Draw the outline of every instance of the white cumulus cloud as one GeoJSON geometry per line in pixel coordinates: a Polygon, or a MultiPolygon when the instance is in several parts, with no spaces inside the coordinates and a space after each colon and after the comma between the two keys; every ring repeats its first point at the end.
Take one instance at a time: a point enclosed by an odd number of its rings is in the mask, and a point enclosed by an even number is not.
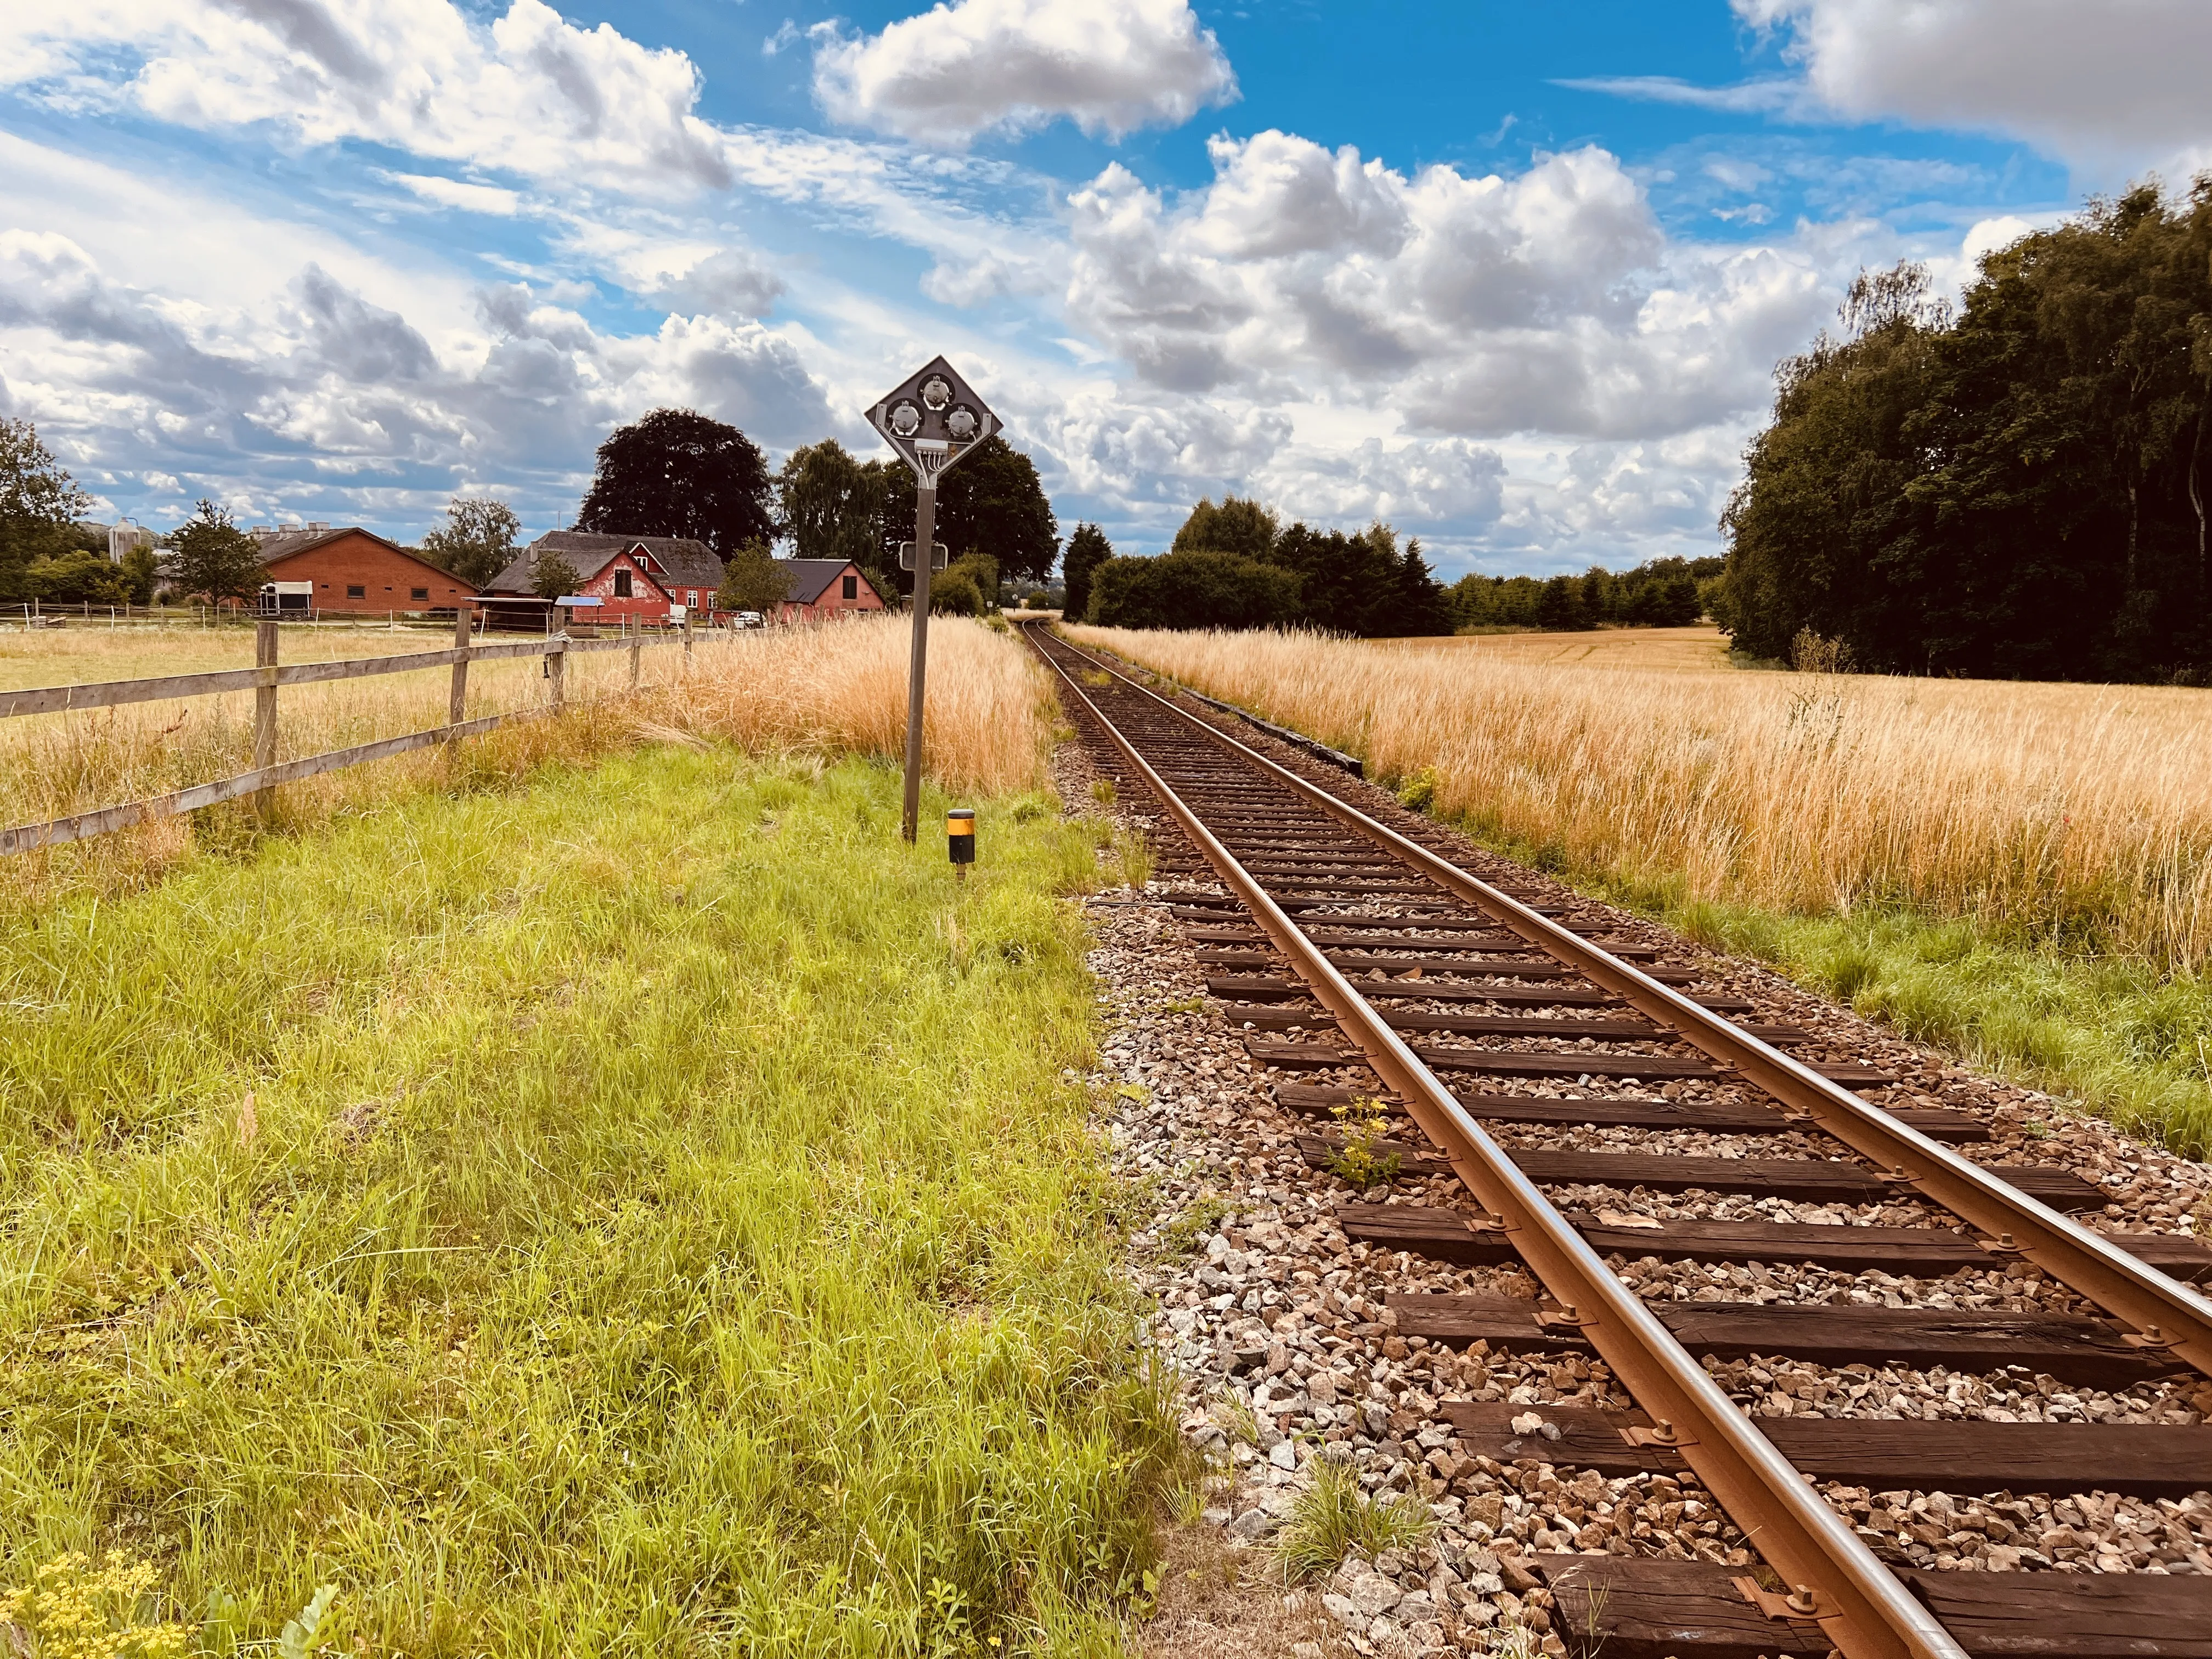
{"type": "Polygon", "coordinates": [[[210,130],[270,123],[295,142],[319,146],[352,139],[390,145],[417,155],[551,179],[664,194],[669,187],[727,185],[718,131],[693,113],[699,77],[685,54],[642,46],[607,24],[580,29],[539,0],[514,0],[506,12],[486,24],[443,0],[12,0],[0,10],[0,83],[47,88],[79,103],[102,88],[161,119],[210,130]],[[118,51],[137,60],[128,86],[116,85],[112,62],[118,51]]]}
{"type": "Polygon", "coordinates": [[[1831,109],[1861,118],[1898,118],[1922,125],[1977,129],[2020,137],[2076,163],[2136,167],[2191,157],[2212,158],[2212,6],[2201,0],[1733,0],[1736,12],[1755,26],[1787,31],[1790,56],[1802,66],[1809,89],[1831,109]]]}
{"type": "Polygon", "coordinates": [[[1118,137],[1142,125],[1180,124],[1204,107],[1226,102],[1236,94],[1233,73],[1213,34],[1200,25],[1187,0],[957,0],[890,25],[876,35],[825,40],[815,58],[815,89],[824,110],[837,120],[943,148],[958,149],[988,130],[1025,131],[1064,116],[1086,132],[1118,137]]]}
{"type": "Polygon", "coordinates": [[[1807,335],[1826,309],[1820,276],[1808,261],[1771,250],[1670,248],[1638,186],[1609,153],[1593,148],[1545,157],[1520,177],[1471,177],[1443,165],[1406,176],[1346,147],[1332,152],[1297,136],[1268,131],[1247,140],[1216,139],[1212,184],[1174,204],[1116,165],[1071,198],[1073,256],[1068,309],[1158,388],[1290,401],[1386,402],[1417,427],[1474,437],[1530,430],[1590,437],[1653,436],[1690,428],[1759,401],[1774,359],[1807,335]]]}

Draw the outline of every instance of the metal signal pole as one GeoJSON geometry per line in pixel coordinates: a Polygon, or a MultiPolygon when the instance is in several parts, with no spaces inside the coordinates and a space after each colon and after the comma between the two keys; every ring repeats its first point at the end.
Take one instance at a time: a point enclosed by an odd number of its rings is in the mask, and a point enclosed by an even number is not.
{"type": "Polygon", "coordinates": [[[904,761],[902,836],[910,844],[917,840],[922,764],[926,666],[936,500],[934,480],[918,474],[909,696],[904,761]]]}
{"type": "Polygon", "coordinates": [[[999,420],[940,356],[896,388],[870,411],[871,423],[910,466],[917,484],[909,697],[904,763],[902,836],[910,844],[917,840],[922,764],[930,587],[935,554],[934,527],[939,477],[976,444],[999,431],[999,420]]]}

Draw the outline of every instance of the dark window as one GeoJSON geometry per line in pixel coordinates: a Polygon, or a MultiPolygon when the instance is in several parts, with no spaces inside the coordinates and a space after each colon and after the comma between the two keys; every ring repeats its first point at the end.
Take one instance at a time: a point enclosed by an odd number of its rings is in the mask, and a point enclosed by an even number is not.
{"type": "Polygon", "coordinates": [[[614,596],[620,598],[633,598],[632,574],[626,570],[616,572],[614,578],[614,596]]]}
{"type": "Polygon", "coordinates": [[[858,579],[856,574],[848,574],[842,578],[842,597],[847,600],[854,600],[858,599],[858,579]]]}
{"type": "Polygon", "coordinates": [[[421,600],[427,600],[429,597],[429,591],[428,587],[417,587],[410,589],[410,596],[413,599],[421,600]]]}
{"type": "Polygon", "coordinates": [[[348,585],[345,595],[349,599],[364,599],[366,591],[365,585],[348,585]]]}

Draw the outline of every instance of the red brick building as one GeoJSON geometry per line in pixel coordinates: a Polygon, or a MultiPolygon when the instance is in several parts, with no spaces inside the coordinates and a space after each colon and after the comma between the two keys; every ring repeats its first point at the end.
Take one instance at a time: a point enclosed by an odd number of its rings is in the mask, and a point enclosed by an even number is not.
{"type": "Polygon", "coordinates": [[[887,606],[858,566],[848,561],[791,559],[776,561],[779,568],[789,573],[791,583],[787,597],[778,608],[777,620],[783,622],[817,621],[866,611],[881,611],[887,606]]]}
{"type": "Polygon", "coordinates": [[[578,532],[551,532],[535,541],[484,587],[485,594],[514,600],[535,595],[535,570],[540,556],[556,556],[577,573],[574,593],[604,600],[594,614],[599,623],[618,624],[625,618],[648,623],[668,623],[673,605],[683,605],[702,621],[711,610],[722,577],[722,562],[702,543],[690,538],[623,536],[578,532]]]}
{"type": "Polygon", "coordinates": [[[383,613],[453,609],[467,605],[474,593],[467,583],[382,538],[359,527],[309,529],[280,532],[261,537],[257,544],[271,582],[313,584],[312,607],[317,613],[383,613]]]}

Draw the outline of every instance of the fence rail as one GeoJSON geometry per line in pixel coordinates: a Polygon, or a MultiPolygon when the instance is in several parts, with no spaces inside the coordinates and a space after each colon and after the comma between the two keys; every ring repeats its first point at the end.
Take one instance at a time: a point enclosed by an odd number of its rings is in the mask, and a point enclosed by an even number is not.
{"type": "Polygon", "coordinates": [[[474,644],[467,611],[455,618],[454,644],[449,648],[402,655],[280,666],[276,661],[280,624],[266,619],[256,623],[256,667],[0,693],[0,719],[252,691],[256,694],[252,770],[158,796],[0,830],[0,858],[84,839],[248,796],[263,797],[281,785],[480,734],[507,723],[561,712],[566,704],[566,659],[574,653],[623,650],[629,653],[629,690],[638,690],[645,646],[681,643],[688,657],[693,650],[692,629],[649,640],[643,633],[608,639],[550,638],[489,645],[474,644]],[[451,665],[448,720],[439,726],[282,763],[276,762],[277,696],[281,686],[323,683],[451,665]],[[550,695],[547,705],[468,720],[463,719],[470,663],[531,656],[544,657],[550,695]]]}

